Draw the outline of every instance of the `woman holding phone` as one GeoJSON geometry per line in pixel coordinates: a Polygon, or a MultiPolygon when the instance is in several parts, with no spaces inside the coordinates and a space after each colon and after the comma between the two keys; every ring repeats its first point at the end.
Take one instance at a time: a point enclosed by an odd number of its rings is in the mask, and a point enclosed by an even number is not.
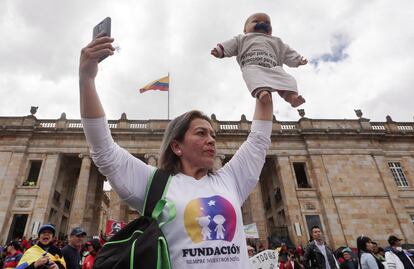
{"type": "MultiPolygon", "coordinates": [[[[273,106],[272,101],[266,104],[256,99],[255,111],[250,133],[247,139],[228,163],[217,171],[212,171],[216,153],[216,135],[209,118],[201,112],[193,110],[183,114],[172,120],[166,129],[160,151],[158,166],[173,176],[164,197],[174,203],[176,208],[176,217],[161,228],[167,240],[173,268],[222,268],[231,269],[250,267],[242,219],[241,206],[257,183],[266,157],[266,151],[270,144],[270,137],[272,126],[273,106]]],[[[112,55],[114,51],[112,44],[114,39],[101,34],[81,51],[79,72],[80,94],[80,110],[85,133],[90,149],[92,158],[101,173],[105,175],[120,198],[141,212],[148,182],[155,168],[136,158],[120,147],[113,141],[95,85],[99,59],[112,55]]]]}

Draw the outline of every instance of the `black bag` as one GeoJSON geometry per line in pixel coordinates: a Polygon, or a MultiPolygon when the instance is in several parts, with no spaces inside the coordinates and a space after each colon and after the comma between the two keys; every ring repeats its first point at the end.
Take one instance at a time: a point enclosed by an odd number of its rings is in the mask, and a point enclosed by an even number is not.
{"type": "Polygon", "coordinates": [[[96,258],[92,269],[170,269],[171,265],[168,247],[166,240],[160,228],[163,225],[171,220],[175,217],[175,206],[164,198],[164,191],[170,179],[170,175],[164,171],[158,169],[148,184],[149,188],[147,190],[144,208],[144,215],[136,219],[128,224],[111,238],[103,247],[96,258]],[[169,207],[169,216],[167,220],[159,223],[159,218],[165,206],[169,207]]]}

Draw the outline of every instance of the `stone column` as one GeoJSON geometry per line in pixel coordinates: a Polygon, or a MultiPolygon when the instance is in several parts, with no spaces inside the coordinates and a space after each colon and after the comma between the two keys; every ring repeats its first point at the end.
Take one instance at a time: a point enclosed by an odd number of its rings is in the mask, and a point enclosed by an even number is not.
{"type": "MultiPolygon", "coordinates": [[[[49,213],[50,208],[53,195],[60,166],[60,154],[48,154],[39,176],[38,183],[39,188],[34,206],[32,218],[31,228],[34,222],[39,221],[41,225],[48,221],[49,213]]],[[[38,231],[29,231],[35,233],[38,231]]]]}
{"type": "Polygon", "coordinates": [[[126,222],[128,217],[128,206],[124,201],[120,199],[117,193],[112,189],[110,192],[110,201],[109,212],[108,216],[110,220],[111,219],[118,221],[122,221],[126,222]]]}
{"type": "Polygon", "coordinates": [[[223,154],[218,154],[215,156],[213,169],[216,170],[220,169],[222,166],[222,162],[225,158],[225,155],[223,154]]]}
{"type": "Polygon", "coordinates": [[[158,160],[159,158],[159,154],[155,153],[148,153],[144,155],[144,157],[148,164],[152,166],[157,167],[158,160]]]}
{"type": "MultiPolygon", "coordinates": [[[[264,210],[263,198],[262,195],[260,183],[258,183],[250,194],[248,200],[247,200],[250,204],[251,214],[251,218],[252,222],[256,224],[261,242],[266,242],[269,235],[269,232],[267,228],[266,218],[264,210]]],[[[248,224],[250,223],[245,223],[248,224]]]]}
{"type": "Polygon", "coordinates": [[[91,160],[89,156],[80,154],[79,157],[82,158],[81,168],[74,195],[70,214],[69,223],[69,230],[77,226],[82,226],[85,212],[86,210],[86,203],[88,187],[91,167],[91,160]]]}
{"type": "Polygon", "coordinates": [[[24,159],[24,153],[9,153],[5,152],[0,154],[0,242],[5,243],[9,230],[8,223],[10,216],[10,209],[14,200],[14,196],[16,185],[20,183],[18,180],[19,173],[21,169],[24,159]]]}
{"type": "Polygon", "coordinates": [[[315,188],[317,188],[317,193],[320,198],[321,207],[322,211],[322,218],[325,225],[325,234],[329,237],[328,243],[331,247],[335,246],[348,245],[344,234],[341,220],[331,188],[329,179],[324,162],[323,155],[311,155],[310,157],[314,175],[315,175],[315,188]]]}
{"type": "Polygon", "coordinates": [[[86,196],[86,204],[82,227],[86,230],[89,236],[95,236],[99,234],[99,229],[100,214],[102,206],[103,190],[103,176],[99,174],[98,169],[92,165],[90,175],[88,182],[88,190],[86,196]]]}
{"type": "Polygon", "coordinates": [[[290,162],[289,157],[285,156],[278,156],[276,160],[276,168],[280,181],[280,185],[285,213],[286,219],[286,225],[288,229],[289,236],[292,240],[294,244],[300,243],[298,238],[294,229],[294,223],[296,220],[296,216],[301,215],[301,211],[299,202],[296,193],[296,180],[293,172],[291,166],[290,162]]]}

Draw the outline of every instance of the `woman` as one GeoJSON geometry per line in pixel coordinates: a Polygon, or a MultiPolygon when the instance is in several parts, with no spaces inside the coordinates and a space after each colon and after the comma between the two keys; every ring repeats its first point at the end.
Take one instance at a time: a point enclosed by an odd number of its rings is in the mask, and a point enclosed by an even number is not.
{"type": "Polygon", "coordinates": [[[11,241],[7,246],[7,254],[5,258],[3,267],[1,268],[8,269],[16,268],[16,267],[20,260],[23,254],[22,255],[21,247],[18,241],[11,241]]]}
{"type": "Polygon", "coordinates": [[[55,234],[55,229],[53,225],[49,224],[45,224],[39,228],[38,233],[38,243],[29,248],[24,254],[21,259],[18,265],[18,269],[66,269],[66,264],[62,256],[60,249],[53,245],[53,241],[55,234]]]}
{"type": "MultiPolygon", "coordinates": [[[[164,134],[158,167],[167,171],[173,175],[165,197],[174,203],[176,208],[176,217],[162,228],[168,243],[173,268],[226,268],[226,269],[250,267],[242,221],[241,206],[256,184],[265,160],[266,151],[270,143],[273,108],[272,102],[265,104],[257,100],[254,118],[248,139],[229,162],[219,170],[213,173],[213,166],[216,153],[215,133],[208,117],[198,111],[190,111],[171,121],[164,134]]],[[[82,50],[80,60],[80,108],[84,129],[91,151],[91,156],[102,174],[106,176],[114,189],[122,199],[138,210],[142,211],[147,184],[155,168],[142,162],[114,143],[95,86],[95,80],[99,59],[113,54],[112,38],[100,36],[82,50]]]]}
{"type": "Polygon", "coordinates": [[[378,260],[375,257],[372,253],[373,246],[372,241],[369,237],[367,237],[362,235],[357,238],[358,257],[359,259],[359,264],[361,269],[384,269],[384,265],[378,260]]]}

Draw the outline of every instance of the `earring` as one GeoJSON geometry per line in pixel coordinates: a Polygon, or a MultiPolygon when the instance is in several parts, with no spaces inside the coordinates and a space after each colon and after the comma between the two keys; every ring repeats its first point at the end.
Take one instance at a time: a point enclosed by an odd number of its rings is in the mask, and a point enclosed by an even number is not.
{"type": "Polygon", "coordinates": [[[181,150],[178,150],[177,153],[178,156],[182,155],[181,154],[181,150]]]}

